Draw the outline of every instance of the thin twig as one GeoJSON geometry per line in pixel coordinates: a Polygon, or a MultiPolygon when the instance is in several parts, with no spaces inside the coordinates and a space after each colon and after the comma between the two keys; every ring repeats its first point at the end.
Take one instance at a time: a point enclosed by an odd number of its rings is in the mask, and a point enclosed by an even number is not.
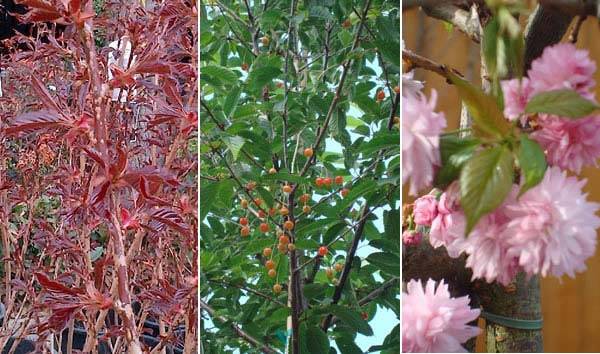
{"type": "Polygon", "coordinates": [[[408,66],[407,70],[409,71],[416,67],[424,69],[436,73],[445,78],[446,78],[448,82],[452,74],[457,75],[463,77],[461,73],[455,69],[449,68],[445,65],[440,64],[432,60],[419,55],[409,50],[405,49],[402,52],[402,59],[406,62],[408,66]]]}
{"type": "Polygon", "coordinates": [[[226,318],[215,314],[216,311],[202,300],[200,300],[200,308],[208,313],[212,317],[224,323],[229,323],[232,330],[242,339],[248,343],[262,351],[263,353],[272,354],[278,354],[275,350],[260,342],[256,339],[244,331],[238,326],[230,321],[226,318]]]}
{"type": "Polygon", "coordinates": [[[244,290],[266,299],[283,307],[286,307],[287,305],[272,297],[261,292],[248,287],[243,285],[234,284],[218,280],[212,279],[206,279],[210,282],[214,282],[222,285],[234,287],[239,289],[244,290]]]}
{"type": "Polygon", "coordinates": [[[570,34],[568,38],[569,42],[574,44],[577,42],[580,29],[583,23],[586,19],[588,15],[581,15],[577,17],[577,18],[570,34]]]}

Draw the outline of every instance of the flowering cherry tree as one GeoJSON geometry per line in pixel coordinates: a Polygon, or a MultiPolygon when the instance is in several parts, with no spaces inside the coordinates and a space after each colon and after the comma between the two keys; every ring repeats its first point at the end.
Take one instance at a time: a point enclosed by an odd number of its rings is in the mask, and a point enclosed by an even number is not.
{"type": "Polygon", "coordinates": [[[586,181],[577,176],[583,167],[596,166],[600,153],[600,107],[595,99],[595,62],[586,50],[575,48],[578,29],[590,7],[574,9],[575,2],[541,1],[530,17],[527,33],[523,34],[517,21],[524,9],[516,2],[490,1],[456,5],[446,2],[416,1],[428,15],[448,21],[481,44],[483,89],[465,80],[460,73],[403,48],[404,70],[402,85],[402,127],[403,181],[411,195],[419,198],[403,207],[403,229],[404,281],[409,283],[402,297],[402,350],[412,352],[465,351],[474,347],[471,338],[480,333],[474,321],[480,316],[487,320],[487,330],[503,334],[499,341],[488,335],[487,351],[542,351],[538,276],[571,277],[586,270],[585,261],[595,253],[599,204],[589,201],[583,190],[586,181]],[[436,109],[437,94],[433,90],[428,97],[422,91],[423,83],[413,80],[413,70],[418,68],[435,71],[457,88],[464,105],[464,119],[458,132],[443,132],[446,125],[444,113],[436,109]],[[557,43],[573,18],[574,10],[579,14],[568,42],[557,43]],[[541,34],[548,23],[554,24],[553,31],[541,34]]]}

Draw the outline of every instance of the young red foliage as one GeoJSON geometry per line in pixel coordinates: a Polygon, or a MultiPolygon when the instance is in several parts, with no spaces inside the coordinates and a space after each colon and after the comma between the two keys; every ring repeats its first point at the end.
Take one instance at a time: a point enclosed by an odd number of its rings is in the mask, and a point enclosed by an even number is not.
{"type": "Polygon", "coordinates": [[[69,0],[20,0],[29,10],[18,17],[35,28],[36,36],[17,35],[2,42],[7,51],[1,57],[2,79],[0,153],[4,158],[0,167],[0,230],[3,254],[2,275],[8,285],[3,294],[7,312],[0,330],[0,337],[22,335],[8,325],[25,319],[43,339],[57,334],[73,320],[87,335],[86,352],[98,351],[99,333],[121,337],[121,348],[115,351],[141,352],[140,329],[143,319],[149,319],[169,328],[185,328],[181,332],[167,331],[164,342],[171,345],[186,344],[185,352],[195,352],[197,307],[197,152],[191,148],[197,138],[197,23],[195,3],[185,0],[146,3],[105,1],[102,13],[95,14],[91,1],[69,0]],[[98,320],[113,309],[120,319],[116,324],[98,320]],[[133,304],[140,305],[139,311],[133,311],[133,304]]]}

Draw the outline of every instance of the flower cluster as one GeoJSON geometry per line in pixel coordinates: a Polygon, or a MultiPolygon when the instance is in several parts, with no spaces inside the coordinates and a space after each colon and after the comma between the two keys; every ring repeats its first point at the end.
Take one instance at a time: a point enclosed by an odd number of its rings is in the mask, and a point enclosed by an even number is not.
{"type": "Polygon", "coordinates": [[[577,50],[572,43],[561,43],[545,49],[541,57],[533,61],[531,68],[528,72],[528,78],[508,80],[501,83],[505,103],[504,114],[510,120],[519,119],[524,126],[529,119],[532,127],[537,129],[530,135],[545,149],[549,164],[579,173],[582,167],[588,165],[597,166],[596,160],[600,157],[600,115],[595,115],[575,120],[548,114],[540,114],[536,117],[528,117],[524,113],[527,102],[535,95],[544,92],[561,89],[569,89],[577,92],[588,100],[594,100],[594,84],[593,75],[596,69],[596,64],[589,58],[587,50],[577,50]]]}
{"type": "Polygon", "coordinates": [[[600,227],[600,219],[595,213],[600,208],[598,204],[586,200],[586,194],[582,191],[585,181],[570,176],[556,167],[550,167],[541,183],[517,198],[519,187],[515,184],[512,191],[502,205],[493,212],[483,217],[469,236],[465,238],[465,220],[458,201],[458,194],[455,184],[451,185],[438,201],[432,199],[428,196],[421,197],[415,203],[415,223],[424,226],[431,226],[430,235],[430,243],[435,247],[446,246],[449,256],[456,257],[464,252],[468,255],[466,265],[473,270],[473,278],[482,278],[489,282],[495,281],[507,285],[520,270],[530,275],[538,274],[545,276],[549,274],[559,277],[566,274],[572,277],[578,272],[585,270],[585,260],[593,255],[596,245],[596,228],[600,227]]]}
{"type": "Polygon", "coordinates": [[[429,278],[424,289],[421,281],[411,280],[407,285],[407,292],[402,294],[402,344],[404,352],[466,352],[465,348],[460,344],[479,334],[480,328],[467,324],[479,317],[480,309],[470,309],[468,296],[456,298],[451,297],[448,289],[448,285],[441,281],[436,290],[434,281],[429,278]]]}

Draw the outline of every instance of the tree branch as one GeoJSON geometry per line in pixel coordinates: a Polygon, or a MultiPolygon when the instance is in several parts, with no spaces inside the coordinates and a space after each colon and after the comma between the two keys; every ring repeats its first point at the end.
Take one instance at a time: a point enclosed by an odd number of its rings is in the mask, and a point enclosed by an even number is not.
{"type": "MultiPolygon", "coordinates": [[[[367,220],[366,216],[370,213],[368,204],[366,202],[361,215],[362,221],[358,225],[353,238],[351,246],[347,254],[346,261],[340,277],[338,285],[335,288],[332,300],[332,304],[337,304],[341,297],[342,291],[349,276],[356,251],[364,230],[365,225],[367,220]]],[[[324,320],[321,327],[324,332],[326,333],[332,322],[333,315],[329,314],[324,320]]]]}
{"type": "Polygon", "coordinates": [[[401,279],[398,277],[394,277],[381,285],[381,286],[377,288],[372,291],[367,295],[358,301],[359,306],[364,306],[378,297],[388,289],[398,282],[401,279]]]}
{"type": "MultiPolygon", "coordinates": [[[[263,353],[272,354],[277,354],[277,352],[268,346],[261,343],[256,339],[244,331],[238,326],[233,323],[230,324],[231,329],[242,339],[248,343],[262,351],[263,353]]],[[[205,301],[200,300],[200,308],[204,310],[212,317],[219,320],[221,322],[226,323],[231,322],[224,317],[216,315],[214,309],[204,302],[205,301]]]]}
{"type": "Polygon", "coordinates": [[[467,11],[456,6],[450,1],[423,0],[419,1],[409,1],[407,5],[420,6],[428,16],[450,23],[459,30],[467,35],[469,38],[478,43],[480,42],[482,33],[480,28],[479,19],[474,17],[467,11]]]}
{"type": "Polygon", "coordinates": [[[409,71],[416,67],[421,68],[425,70],[431,71],[447,79],[447,83],[451,84],[450,80],[451,74],[459,75],[459,76],[463,77],[463,75],[455,69],[449,68],[446,65],[440,64],[432,60],[419,55],[409,50],[405,49],[402,52],[402,59],[407,62],[407,71],[409,71]]]}

